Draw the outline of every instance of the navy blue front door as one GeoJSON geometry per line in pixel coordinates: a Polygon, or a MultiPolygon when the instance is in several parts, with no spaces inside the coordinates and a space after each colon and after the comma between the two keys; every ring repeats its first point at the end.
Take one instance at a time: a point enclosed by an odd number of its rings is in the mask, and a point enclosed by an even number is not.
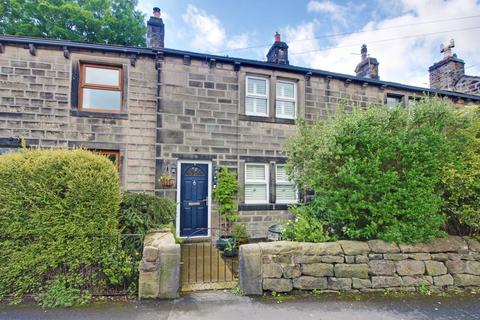
{"type": "Polygon", "coordinates": [[[181,169],[180,201],[180,237],[197,236],[204,236],[208,235],[208,164],[181,163],[181,169]]]}

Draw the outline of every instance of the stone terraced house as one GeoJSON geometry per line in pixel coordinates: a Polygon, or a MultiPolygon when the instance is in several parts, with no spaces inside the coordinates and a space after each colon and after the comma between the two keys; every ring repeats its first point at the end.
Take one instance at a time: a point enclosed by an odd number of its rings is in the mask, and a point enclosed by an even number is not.
{"type": "Polygon", "coordinates": [[[289,218],[287,207],[301,198],[286,176],[284,166],[286,159],[281,147],[285,139],[296,133],[295,120],[301,118],[309,122],[328,117],[343,100],[362,106],[385,103],[389,106],[400,104],[406,107],[424,94],[444,97],[459,105],[480,104],[480,77],[465,76],[464,62],[451,52],[453,43],[443,49],[444,58],[430,68],[431,88],[427,89],[379,80],[378,61],[368,56],[366,46],[361,47],[362,59],[356,69],[356,76],[288,65],[288,46],[277,34],[265,62],[163,48],[164,23],[157,13],[148,20],[147,48],[130,47],[10,36],[0,36],[0,153],[17,148],[22,137],[30,147],[51,148],[69,148],[84,147],[109,156],[117,165],[124,190],[146,192],[177,199],[177,231],[181,237],[209,237],[218,234],[219,218],[212,203],[211,194],[218,168],[224,165],[238,171],[239,191],[239,210],[241,221],[246,222],[252,238],[265,238],[267,228],[278,221],[289,218]],[[173,186],[165,177],[175,178],[173,186]]]}

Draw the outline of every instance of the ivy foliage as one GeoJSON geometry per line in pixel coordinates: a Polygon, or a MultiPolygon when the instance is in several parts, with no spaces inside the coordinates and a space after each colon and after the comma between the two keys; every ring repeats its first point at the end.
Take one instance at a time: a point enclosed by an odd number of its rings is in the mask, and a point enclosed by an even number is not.
{"type": "Polygon", "coordinates": [[[10,295],[18,302],[27,294],[35,294],[47,305],[63,304],[61,300],[55,299],[64,292],[67,305],[74,301],[83,301],[85,295],[80,294],[85,283],[77,278],[85,266],[101,264],[113,270],[115,262],[110,260],[105,253],[114,251],[106,241],[102,246],[92,239],[91,235],[118,233],[118,222],[117,217],[121,196],[118,174],[113,164],[106,158],[85,150],[24,150],[19,152],[0,155],[0,298],[10,295]]]}
{"type": "MultiPolygon", "coordinates": [[[[437,99],[425,99],[412,108],[371,107],[366,109],[353,108],[352,112],[340,112],[327,122],[321,121],[311,126],[300,122],[298,135],[289,140],[287,147],[288,160],[287,169],[300,188],[313,190],[315,194],[309,206],[311,213],[300,215],[312,223],[320,222],[330,234],[340,238],[365,240],[378,238],[389,241],[406,242],[416,242],[427,241],[445,234],[441,228],[448,216],[442,210],[444,203],[444,194],[442,183],[445,168],[457,158],[455,145],[461,144],[459,130],[468,126],[470,117],[463,114],[444,101],[437,99]]],[[[302,222],[296,228],[307,227],[308,223],[302,222]]]]}
{"type": "Polygon", "coordinates": [[[225,167],[221,167],[218,173],[217,184],[212,193],[213,200],[218,203],[218,210],[220,214],[224,217],[226,221],[230,223],[234,222],[238,220],[237,200],[238,184],[236,173],[232,171],[230,171],[225,167]]]}
{"type": "Polygon", "coordinates": [[[146,30],[143,13],[135,8],[137,4],[137,0],[1,0],[0,5],[0,34],[38,37],[76,41],[134,46],[145,46],[145,38],[146,30]]]}

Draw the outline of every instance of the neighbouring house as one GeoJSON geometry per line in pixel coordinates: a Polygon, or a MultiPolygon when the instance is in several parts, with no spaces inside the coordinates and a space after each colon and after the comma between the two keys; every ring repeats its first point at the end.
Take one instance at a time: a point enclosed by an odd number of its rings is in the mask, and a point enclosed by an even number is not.
{"type": "Polygon", "coordinates": [[[238,171],[240,220],[248,224],[249,235],[254,238],[265,237],[267,228],[276,222],[289,218],[288,205],[302,198],[285,173],[286,156],[281,149],[285,139],[296,133],[295,120],[301,118],[309,122],[329,117],[343,100],[362,106],[380,104],[408,106],[423,95],[439,95],[460,106],[473,104],[480,105],[479,78],[464,75],[463,61],[451,53],[452,44],[442,50],[446,56],[430,68],[431,89],[379,80],[379,61],[367,55],[367,46],[361,48],[362,59],[355,70],[356,76],[289,65],[288,46],[277,34],[265,62],[163,48],[165,27],[158,11],[148,22],[147,48],[119,46],[0,35],[0,153],[19,147],[21,138],[31,147],[50,148],[87,148],[109,156],[117,165],[124,190],[147,192],[176,199],[178,205],[177,218],[177,231],[180,237],[208,237],[219,234],[220,219],[212,203],[211,196],[219,166],[225,166],[238,171]]]}

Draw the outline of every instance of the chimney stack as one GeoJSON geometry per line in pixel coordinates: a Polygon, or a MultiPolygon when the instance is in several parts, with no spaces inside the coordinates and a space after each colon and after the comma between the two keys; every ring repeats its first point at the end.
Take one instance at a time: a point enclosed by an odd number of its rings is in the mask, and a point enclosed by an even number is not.
{"type": "Polygon", "coordinates": [[[164,48],[164,43],[165,27],[163,21],[161,17],[161,10],[157,7],[153,7],[153,14],[150,18],[147,23],[147,46],[150,48],[164,48]]]}
{"type": "Polygon", "coordinates": [[[272,46],[269,50],[267,56],[267,61],[273,63],[280,64],[284,64],[288,65],[289,64],[288,57],[288,45],[284,42],[281,41],[281,37],[279,33],[277,31],[274,37],[275,40],[272,46]]]}
{"type": "Polygon", "coordinates": [[[465,62],[461,59],[457,58],[456,54],[452,53],[452,49],[455,45],[453,38],[448,45],[440,45],[440,52],[444,55],[443,59],[435,63],[429,68],[430,88],[435,89],[450,90],[455,91],[456,84],[461,78],[465,76],[465,62]]]}
{"type": "Polygon", "coordinates": [[[376,58],[369,57],[367,47],[364,43],[361,48],[361,61],[357,66],[355,70],[356,76],[361,77],[373,79],[379,79],[379,73],[378,69],[379,63],[376,58]]]}

